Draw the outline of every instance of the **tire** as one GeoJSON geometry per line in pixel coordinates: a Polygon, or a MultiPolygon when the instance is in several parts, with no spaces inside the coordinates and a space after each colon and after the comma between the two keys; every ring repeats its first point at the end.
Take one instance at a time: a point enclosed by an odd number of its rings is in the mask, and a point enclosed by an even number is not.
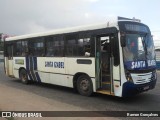
{"type": "Polygon", "coordinates": [[[28,84],[29,83],[28,78],[28,77],[27,73],[25,69],[21,69],[23,70],[20,70],[20,78],[22,83],[24,84],[28,84]]]}
{"type": "Polygon", "coordinates": [[[77,89],[80,94],[84,96],[91,96],[91,95],[93,92],[93,85],[91,79],[86,75],[82,75],[78,78],[77,83],[77,89]]]}

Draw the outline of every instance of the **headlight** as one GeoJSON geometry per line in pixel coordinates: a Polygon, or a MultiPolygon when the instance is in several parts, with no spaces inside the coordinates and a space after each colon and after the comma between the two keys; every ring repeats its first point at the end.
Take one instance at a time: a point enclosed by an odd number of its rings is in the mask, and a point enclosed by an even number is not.
{"type": "Polygon", "coordinates": [[[132,82],[133,82],[130,72],[126,70],[125,72],[127,81],[132,82]]]}

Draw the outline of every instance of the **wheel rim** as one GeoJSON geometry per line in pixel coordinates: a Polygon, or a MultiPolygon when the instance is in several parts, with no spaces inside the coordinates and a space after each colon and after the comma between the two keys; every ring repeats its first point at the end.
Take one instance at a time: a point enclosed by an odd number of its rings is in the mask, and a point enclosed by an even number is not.
{"type": "Polygon", "coordinates": [[[89,81],[85,78],[83,78],[80,84],[80,86],[81,90],[86,91],[90,90],[89,89],[89,81]]]}

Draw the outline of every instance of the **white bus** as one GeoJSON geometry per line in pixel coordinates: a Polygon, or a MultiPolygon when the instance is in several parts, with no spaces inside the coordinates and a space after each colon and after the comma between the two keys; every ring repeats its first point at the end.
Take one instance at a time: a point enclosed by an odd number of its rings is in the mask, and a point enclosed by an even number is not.
{"type": "Polygon", "coordinates": [[[156,64],[155,57],[154,46],[151,34],[148,26],[134,19],[131,19],[119,17],[114,21],[109,21],[103,24],[101,24],[56,30],[49,32],[25,35],[7,38],[5,41],[5,49],[4,53],[5,65],[5,71],[6,75],[11,77],[20,78],[23,83],[27,84],[31,81],[54,84],[55,85],[64,86],[76,89],[81,95],[90,96],[94,92],[110,95],[122,97],[127,96],[132,96],[138,93],[149,90],[154,88],[156,84],[156,64]]]}

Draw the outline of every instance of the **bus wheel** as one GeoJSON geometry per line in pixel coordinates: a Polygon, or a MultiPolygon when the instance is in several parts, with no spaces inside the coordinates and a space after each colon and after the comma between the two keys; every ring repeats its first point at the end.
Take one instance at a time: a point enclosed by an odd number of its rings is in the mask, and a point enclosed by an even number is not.
{"type": "Polygon", "coordinates": [[[77,83],[77,89],[80,94],[86,96],[90,96],[93,92],[93,87],[91,79],[86,75],[82,75],[78,78],[77,83]]]}
{"type": "Polygon", "coordinates": [[[21,69],[23,70],[20,70],[20,78],[22,82],[22,83],[27,84],[29,83],[28,78],[28,77],[27,73],[25,69],[21,69]]]}

